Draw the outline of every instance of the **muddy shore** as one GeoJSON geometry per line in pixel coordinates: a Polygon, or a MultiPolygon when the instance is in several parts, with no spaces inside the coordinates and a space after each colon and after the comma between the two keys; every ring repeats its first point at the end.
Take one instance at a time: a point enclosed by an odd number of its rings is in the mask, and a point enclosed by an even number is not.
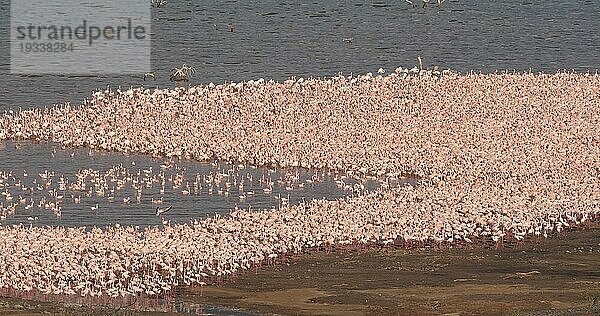
{"type": "MultiPolygon", "coordinates": [[[[217,286],[206,286],[201,288],[179,288],[176,298],[190,305],[204,304],[239,308],[257,314],[305,315],[447,315],[600,315],[600,224],[597,223],[581,231],[565,233],[551,239],[536,241],[514,247],[510,245],[500,248],[465,247],[442,250],[430,249],[392,249],[388,248],[312,254],[243,274],[234,281],[217,286]]],[[[177,313],[146,312],[29,301],[0,297],[0,315],[174,315],[177,313]]]]}
{"type": "Polygon", "coordinates": [[[234,306],[259,313],[273,313],[291,315],[363,315],[367,314],[430,315],[452,314],[521,315],[531,314],[550,315],[600,315],[600,225],[596,224],[584,230],[563,234],[554,238],[531,243],[512,248],[505,247],[498,249],[467,248],[442,250],[422,249],[405,250],[375,249],[367,251],[311,255],[287,264],[271,266],[240,276],[235,282],[218,287],[205,287],[200,298],[200,289],[187,289],[180,294],[213,305],[234,306]]]}

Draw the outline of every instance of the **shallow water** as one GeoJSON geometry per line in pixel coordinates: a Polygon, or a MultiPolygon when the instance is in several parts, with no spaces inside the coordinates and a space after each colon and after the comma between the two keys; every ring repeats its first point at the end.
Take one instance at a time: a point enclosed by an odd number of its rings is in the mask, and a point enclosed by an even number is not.
{"type": "Polygon", "coordinates": [[[252,316],[257,314],[246,311],[239,309],[231,308],[227,308],[219,306],[215,306],[203,304],[193,303],[180,301],[176,303],[175,302],[173,310],[178,313],[184,313],[190,315],[206,315],[239,316],[252,316]]]}
{"type": "MultiPolygon", "coordinates": [[[[600,33],[593,31],[600,28],[600,1],[513,1],[447,0],[441,7],[413,8],[404,1],[332,1],[307,3],[279,1],[199,1],[170,0],[165,7],[152,9],[152,66],[158,80],[154,82],[145,82],[147,86],[172,87],[168,79],[170,70],[184,63],[195,66],[199,72],[189,83],[201,83],[246,80],[263,77],[281,80],[291,76],[331,76],[341,72],[347,74],[373,72],[382,67],[391,70],[400,65],[411,66],[415,64],[417,55],[423,55],[426,67],[436,64],[463,72],[472,70],[487,72],[509,69],[553,72],[560,69],[595,72],[600,64],[600,33]],[[341,39],[353,37],[352,43],[346,43],[341,39]],[[235,28],[230,33],[229,24],[235,28]]],[[[88,77],[42,75],[38,76],[9,75],[9,49],[7,32],[9,25],[9,0],[0,0],[0,65],[0,86],[9,93],[0,93],[0,110],[47,106],[68,101],[78,103],[95,89],[111,86],[143,85],[142,74],[88,77]]]]}
{"type": "MultiPolygon", "coordinates": [[[[144,156],[95,151],[91,152],[87,149],[62,149],[56,144],[22,142],[0,142],[0,192],[0,203],[6,208],[24,198],[24,202],[17,206],[14,213],[0,223],[7,225],[22,223],[40,226],[47,225],[78,226],[135,225],[139,226],[160,225],[163,219],[172,223],[183,223],[215,214],[226,214],[236,207],[247,209],[270,209],[307,200],[324,198],[333,199],[358,193],[356,185],[363,184],[362,192],[375,190],[381,184],[374,180],[360,180],[322,171],[310,171],[299,168],[285,170],[253,167],[234,164],[187,161],[171,161],[144,156]],[[87,168],[100,172],[94,177],[87,177],[85,190],[76,190],[69,187],[77,180],[76,173],[87,168]],[[118,182],[105,174],[116,165],[123,172],[114,179],[132,178],[119,188],[118,182]],[[44,205],[58,200],[61,207],[61,217],[44,205]],[[142,189],[141,199],[138,203],[132,183],[139,178],[142,189]],[[98,185],[106,189],[100,195],[91,178],[107,180],[106,184],[98,185]],[[156,207],[165,208],[170,206],[171,210],[159,217],[155,215],[156,207]],[[160,176],[165,178],[164,194],[160,193],[162,186],[160,176]],[[264,192],[269,186],[266,181],[272,182],[272,192],[264,192]],[[175,179],[181,176],[180,185],[169,179],[175,179]],[[65,187],[60,187],[60,177],[64,179],[65,187]],[[197,176],[199,180],[198,191],[194,185],[197,176]],[[55,174],[44,179],[46,171],[55,174]],[[238,186],[242,180],[244,184],[243,189],[238,186]],[[78,204],[74,198],[81,198],[78,204]],[[220,180],[208,180],[212,177],[220,180]],[[123,199],[130,199],[128,204],[123,199]],[[163,203],[156,203],[161,198],[163,203]],[[226,183],[230,184],[229,191],[226,183]]],[[[389,184],[393,186],[406,183],[417,184],[414,179],[400,179],[389,184]]]]}

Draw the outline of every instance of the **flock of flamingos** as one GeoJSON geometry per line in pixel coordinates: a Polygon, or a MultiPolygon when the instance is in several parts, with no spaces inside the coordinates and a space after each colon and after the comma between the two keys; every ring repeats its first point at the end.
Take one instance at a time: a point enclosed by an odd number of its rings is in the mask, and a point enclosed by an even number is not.
{"type": "Polygon", "coordinates": [[[221,164],[213,162],[210,169],[191,172],[175,163],[168,161],[155,168],[148,166],[140,168],[134,164],[130,167],[121,164],[113,166],[105,170],[89,168],[81,169],[73,174],[51,172],[47,170],[37,174],[26,170],[21,172],[7,171],[0,171],[0,220],[5,220],[16,214],[27,214],[27,220],[33,224],[46,223],[42,218],[38,223],[37,211],[42,210],[47,211],[60,220],[63,216],[63,205],[77,205],[79,210],[97,213],[116,206],[139,205],[145,207],[149,204],[155,205],[155,215],[166,221],[161,215],[171,210],[173,205],[161,207],[174,197],[178,199],[182,196],[217,196],[234,201],[236,206],[247,204],[251,206],[254,201],[263,205],[264,199],[257,200],[253,197],[268,197],[276,202],[271,208],[286,206],[290,203],[290,195],[299,193],[302,189],[324,183],[329,179],[341,194],[358,195],[377,184],[383,187],[398,185],[398,179],[385,179],[350,177],[344,174],[314,171],[307,173],[297,169],[278,170],[269,168],[260,169],[243,165],[221,164]]]}
{"type": "MultiPolygon", "coordinates": [[[[396,247],[429,246],[450,247],[482,242],[491,246],[537,240],[600,219],[600,75],[563,72],[552,74],[514,73],[485,74],[426,71],[408,72],[401,68],[394,71],[325,78],[291,78],[281,83],[262,79],[236,83],[169,89],[136,88],[98,91],[80,106],[64,105],[5,114],[0,117],[0,139],[58,143],[63,146],[205,161],[222,161],[267,168],[301,167],[316,170],[334,170],[350,177],[418,177],[418,185],[383,186],[377,190],[335,200],[313,200],[269,210],[232,209],[228,216],[218,215],[185,223],[141,228],[116,225],[104,228],[37,227],[33,225],[0,226],[0,291],[24,297],[31,294],[124,299],[136,296],[165,296],[177,286],[212,285],[246,270],[312,251],[388,245],[396,247]]],[[[146,185],[117,169],[116,185],[146,185]]],[[[74,182],[65,190],[88,192],[92,185],[74,182]]],[[[177,183],[182,191],[208,181],[200,178],[197,183],[177,183]]],[[[147,180],[164,186],[160,176],[147,180]]],[[[23,193],[24,205],[32,202],[23,193]]]]}

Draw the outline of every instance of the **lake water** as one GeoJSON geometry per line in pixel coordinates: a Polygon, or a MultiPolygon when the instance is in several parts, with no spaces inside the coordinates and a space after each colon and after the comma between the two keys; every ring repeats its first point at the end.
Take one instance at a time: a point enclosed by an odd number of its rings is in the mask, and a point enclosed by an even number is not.
{"type": "MultiPolygon", "coordinates": [[[[403,0],[383,1],[314,1],[310,3],[299,1],[195,1],[169,0],[165,7],[152,9],[152,66],[158,80],[146,85],[173,86],[169,79],[170,70],[184,63],[195,66],[199,72],[190,83],[202,83],[247,80],[262,77],[279,80],[292,76],[331,76],[341,72],[345,74],[373,72],[382,67],[391,70],[400,65],[413,67],[419,54],[427,66],[436,64],[463,72],[472,70],[486,72],[509,69],[552,72],[562,69],[596,72],[600,62],[600,1],[536,1],[446,0],[439,9],[434,5],[427,9],[413,8],[403,0]],[[352,43],[346,43],[341,39],[353,37],[352,43]]],[[[108,85],[129,87],[143,85],[142,74],[92,77],[10,75],[8,34],[9,20],[9,0],[0,0],[0,85],[0,110],[48,106],[68,101],[78,103],[94,89],[104,88],[108,85]]]]}
{"type": "MultiPolygon", "coordinates": [[[[233,208],[248,209],[271,209],[312,199],[334,199],[377,189],[381,184],[374,179],[362,180],[323,171],[310,171],[300,168],[277,169],[259,168],[234,164],[187,161],[171,161],[143,156],[104,152],[91,152],[87,149],[60,149],[58,145],[26,142],[7,142],[0,143],[0,205],[5,208],[17,204],[13,212],[8,214],[0,223],[7,225],[22,223],[39,226],[48,225],[102,227],[115,224],[136,226],[161,225],[163,220],[173,223],[185,223],[214,214],[227,215],[233,208]],[[78,173],[83,176],[82,170],[90,170],[90,175],[83,180],[83,187],[76,188],[78,173]],[[157,209],[173,208],[159,216],[155,215],[157,209]],[[54,208],[52,204],[60,205],[60,213],[54,208]]],[[[389,182],[391,186],[410,184],[417,185],[416,179],[399,179],[389,182]]]]}

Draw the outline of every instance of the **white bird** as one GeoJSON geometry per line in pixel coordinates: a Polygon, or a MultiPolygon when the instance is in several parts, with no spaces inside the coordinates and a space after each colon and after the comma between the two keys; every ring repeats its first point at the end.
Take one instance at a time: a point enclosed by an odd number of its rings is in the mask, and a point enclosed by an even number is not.
{"type": "Polygon", "coordinates": [[[167,1],[165,0],[152,0],[151,3],[152,7],[160,8],[161,7],[165,6],[167,3],[167,1]]]}
{"type": "MultiPolygon", "coordinates": [[[[422,7],[424,8],[428,7],[429,4],[431,0],[422,0],[423,4],[422,7]]],[[[436,0],[438,7],[446,0],[436,0]]],[[[406,0],[407,2],[409,1],[407,0],[406,0]]],[[[414,5],[413,6],[414,8],[414,5]]]]}
{"type": "Polygon", "coordinates": [[[158,207],[156,207],[156,216],[159,216],[164,213],[172,209],[172,206],[170,206],[166,208],[162,208],[162,209],[158,207]]]}
{"type": "Polygon", "coordinates": [[[173,68],[170,75],[170,80],[174,82],[188,81],[188,78],[195,74],[196,70],[194,67],[188,66],[184,64],[179,68],[173,68]]]}
{"type": "Polygon", "coordinates": [[[156,80],[155,75],[154,73],[150,72],[149,73],[145,73],[143,79],[145,81],[148,79],[146,78],[151,78],[152,80],[156,80]]]}

